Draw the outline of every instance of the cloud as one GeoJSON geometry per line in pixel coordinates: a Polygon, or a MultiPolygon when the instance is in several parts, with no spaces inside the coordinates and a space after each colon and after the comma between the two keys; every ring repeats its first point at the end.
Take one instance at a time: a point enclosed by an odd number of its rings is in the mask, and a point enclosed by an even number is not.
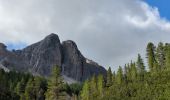
{"type": "Polygon", "coordinates": [[[52,32],[57,33],[60,37],[62,41],[69,39],[74,40],[77,44],[80,50],[87,57],[92,59],[96,61],[100,64],[107,67],[111,65],[113,69],[117,69],[117,65],[123,65],[128,62],[132,59],[135,59],[137,54],[140,53],[145,57],[145,47],[147,42],[151,41],[155,43],[160,41],[165,42],[170,42],[168,38],[170,35],[170,24],[167,20],[160,17],[159,13],[158,8],[149,6],[146,2],[139,0],[47,0],[0,0],[0,42],[4,42],[8,44],[30,44],[38,41],[42,39],[47,35],[52,32]]]}

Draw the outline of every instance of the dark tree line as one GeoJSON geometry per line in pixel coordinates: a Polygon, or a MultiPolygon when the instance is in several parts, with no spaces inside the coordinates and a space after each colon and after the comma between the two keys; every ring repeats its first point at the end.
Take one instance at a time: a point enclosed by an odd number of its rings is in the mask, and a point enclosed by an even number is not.
{"type": "Polygon", "coordinates": [[[0,100],[65,100],[66,98],[75,100],[78,99],[79,94],[82,87],[82,85],[77,83],[68,85],[69,84],[63,83],[63,80],[60,74],[60,70],[59,67],[55,66],[52,71],[52,72],[51,76],[47,79],[39,76],[33,76],[30,74],[21,73],[13,71],[7,72],[6,72],[2,69],[0,69],[0,100]]]}

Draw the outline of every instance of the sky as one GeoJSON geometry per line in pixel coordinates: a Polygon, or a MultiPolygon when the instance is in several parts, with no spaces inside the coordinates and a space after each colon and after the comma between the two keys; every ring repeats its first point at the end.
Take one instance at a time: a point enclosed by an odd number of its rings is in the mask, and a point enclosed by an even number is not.
{"type": "Polygon", "coordinates": [[[72,40],[76,42],[79,49],[84,56],[97,62],[106,68],[110,66],[113,70],[117,69],[119,65],[123,66],[125,64],[133,60],[135,61],[139,52],[145,59],[145,49],[148,42],[158,43],[159,42],[170,42],[170,16],[168,12],[170,9],[168,6],[168,0],[0,0],[0,41],[6,44],[10,50],[13,49],[21,49],[26,46],[36,42],[43,39],[43,38],[51,33],[55,33],[59,35],[61,42],[65,40],[72,40]]]}
{"type": "Polygon", "coordinates": [[[157,7],[159,10],[159,12],[162,18],[164,18],[170,20],[170,13],[169,12],[170,8],[169,3],[170,5],[170,0],[146,0],[146,1],[150,6],[157,7]]]}

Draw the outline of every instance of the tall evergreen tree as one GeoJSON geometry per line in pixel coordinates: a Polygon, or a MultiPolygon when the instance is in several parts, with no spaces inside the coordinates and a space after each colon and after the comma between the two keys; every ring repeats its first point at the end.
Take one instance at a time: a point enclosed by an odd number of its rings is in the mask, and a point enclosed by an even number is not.
{"type": "Polygon", "coordinates": [[[49,100],[57,100],[61,99],[63,94],[62,95],[61,91],[62,93],[63,81],[60,74],[60,68],[58,66],[54,66],[56,67],[53,67],[52,72],[52,74],[48,82],[48,88],[46,94],[46,99],[49,100]]]}
{"type": "Polygon", "coordinates": [[[113,76],[110,66],[107,72],[107,75],[106,86],[110,87],[112,84],[112,76],[113,76]]]}
{"type": "Polygon", "coordinates": [[[104,95],[104,85],[105,87],[103,75],[99,75],[97,81],[97,85],[99,94],[102,98],[104,95]]]}
{"type": "Polygon", "coordinates": [[[93,76],[90,81],[90,98],[91,100],[95,100],[96,99],[98,95],[97,92],[98,92],[97,85],[97,81],[96,76],[93,76]]]}
{"type": "Polygon", "coordinates": [[[18,95],[23,96],[23,95],[25,91],[26,84],[24,79],[22,78],[23,79],[19,82],[18,83],[16,87],[16,92],[18,95]]]}
{"type": "Polygon", "coordinates": [[[165,58],[166,58],[165,62],[165,66],[167,70],[170,70],[170,46],[166,46],[166,54],[165,58]]]}
{"type": "Polygon", "coordinates": [[[36,91],[37,100],[45,100],[45,92],[47,87],[45,86],[47,86],[46,81],[44,78],[37,76],[36,75],[35,79],[34,83],[35,81],[35,86],[34,87],[36,91]]]}
{"type": "Polygon", "coordinates": [[[117,72],[116,79],[117,84],[121,84],[123,81],[123,72],[122,67],[119,66],[119,68],[117,72]]]}
{"type": "Polygon", "coordinates": [[[131,76],[132,78],[131,72],[131,68],[129,62],[127,65],[126,63],[125,70],[126,74],[125,72],[126,77],[126,81],[131,81],[131,76]]]}
{"type": "Polygon", "coordinates": [[[79,100],[79,96],[82,88],[82,84],[76,83],[75,83],[68,85],[67,83],[65,88],[67,88],[67,92],[66,90],[67,93],[72,95],[74,99],[75,100],[79,100]],[[70,94],[70,92],[71,92],[71,93],[70,94]]]}
{"type": "Polygon", "coordinates": [[[143,80],[144,79],[145,71],[146,73],[144,63],[142,58],[141,58],[140,54],[138,54],[137,63],[136,61],[137,67],[137,69],[139,74],[140,80],[143,80]]]}
{"type": "Polygon", "coordinates": [[[112,86],[116,81],[116,74],[114,70],[112,77],[112,86]]]}
{"type": "Polygon", "coordinates": [[[158,45],[156,52],[156,59],[158,63],[159,69],[159,70],[163,70],[165,67],[165,48],[163,43],[161,41],[158,45]]]}
{"type": "Polygon", "coordinates": [[[131,78],[133,81],[137,79],[137,71],[136,64],[132,62],[131,62],[130,66],[131,66],[130,72],[131,74],[131,78]]]}
{"type": "Polygon", "coordinates": [[[146,51],[147,53],[147,59],[149,68],[151,72],[156,72],[157,70],[157,66],[155,56],[155,48],[154,44],[150,42],[151,43],[148,43],[146,51]]]}
{"type": "Polygon", "coordinates": [[[36,95],[36,91],[34,86],[35,86],[34,82],[34,78],[30,78],[26,86],[25,91],[25,99],[28,100],[36,100],[37,99],[36,95]]]}
{"type": "Polygon", "coordinates": [[[86,80],[84,83],[81,93],[81,100],[90,100],[90,87],[89,80],[86,80]]]}

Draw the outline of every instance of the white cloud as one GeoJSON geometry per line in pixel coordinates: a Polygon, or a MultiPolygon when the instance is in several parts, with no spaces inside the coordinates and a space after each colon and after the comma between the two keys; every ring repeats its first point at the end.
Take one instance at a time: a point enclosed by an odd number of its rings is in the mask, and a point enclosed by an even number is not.
{"type": "Polygon", "coordinates": [[[137,53],[141,53],[145,56],[145,47],[148,41],[152,41],[156,43],[160,41],[166,42],[170,42],[168,38],[170,35],[170,23],[165,19],[160,17],[159,13],[158,8],[149,6],[148,4],[143,1],[139,0],[11,0],[0,0],[0,42],[11,43],[25,43],[30,44],[40,40],[50,33],[55,32],[60,36],[61,40],[65,40],[69,39],[74,40],[77,44],[79,48],[85,56],[94,60],[105,66],[112,66],[114,70],[119,65],[123,65],[132,59],[135,59],[137,53]]]}

